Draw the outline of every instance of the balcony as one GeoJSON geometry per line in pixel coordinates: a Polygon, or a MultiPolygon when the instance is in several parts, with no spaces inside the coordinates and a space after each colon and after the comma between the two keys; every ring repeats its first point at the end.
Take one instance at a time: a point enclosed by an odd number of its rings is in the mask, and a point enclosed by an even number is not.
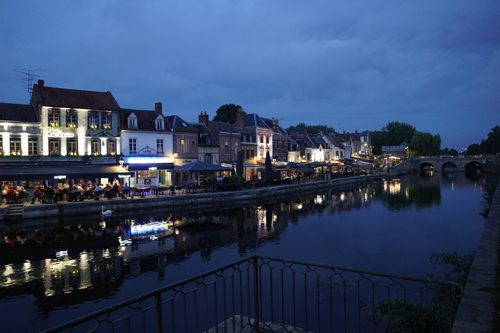
{"type": "Polygon", "coordinates": [[[188,279],[94,313],[44,332],[81,331],[104,332],[254,332],[310,332],[333,331],[357,332],[374,331],[392,331],[410,323],[419,323],[419,327],[412,327],[416,331],[451,332],[452,316],[452,304],[457,305],[455,295],[462,295],[462,288],[454,282],[399,276],[332,266],[276,259],[267,257],[253,256],[202,275],[188,279]],[[431,326],[422,326],[424,314],[431,318],[431,326]]]}

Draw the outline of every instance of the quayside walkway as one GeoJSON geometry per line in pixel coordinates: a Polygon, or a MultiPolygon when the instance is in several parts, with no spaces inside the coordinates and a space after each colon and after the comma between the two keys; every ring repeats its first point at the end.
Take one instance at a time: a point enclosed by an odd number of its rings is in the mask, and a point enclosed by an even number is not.
{"type": "MultiPolygon", "coordinates": [[[[31,204],[32,200],[27,200],[22,203],[18,218],[29,219],[66,216],[87,215],[91,214],[100,215],[103,209],[118,212],[134,211],[155,208],[177,208],[182,207],[199,208],[239,204],[260,202],[268,198],[281,199],[302,194],[313,193],[319,190],[335,187],[363,184],[370,181],[374,181],[378,176],[356,176],[326,180],[312,179],[293,184],[247,187],[243,188],[235,187],[222,191],[188,191],[179,189],[167,192],[150,191],[134,192],[125,197],[113,197],[109,199],[101,198],[97,201],[93,199],[86,199],[74,202],[60,201],[53,203],[38,203],[31,204]]],[[[0,221],[8,219],[11,206],[3,204],[0,208],[0,221]]]]}

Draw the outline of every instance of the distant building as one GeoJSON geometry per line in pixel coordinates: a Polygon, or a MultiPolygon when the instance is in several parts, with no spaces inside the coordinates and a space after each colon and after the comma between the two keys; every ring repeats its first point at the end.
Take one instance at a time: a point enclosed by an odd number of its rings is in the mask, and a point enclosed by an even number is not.
{"type": "Polygon", "coordinates": [[[31,105],[6,103],[0,103],[0,156],[5,156],[9,155],[16,156],[35,156],[40,154],[40,144],[39,140],[41,131],[40,123],[36,116],[35,112],[31,105]]]}
{"type": "Polygon", "coordinates": [[[382,155],[389,156],[394,156],[402,158],[406,157],[407,155],[408,144],[405,141],[398,146],[382,146],[382,155]]]}

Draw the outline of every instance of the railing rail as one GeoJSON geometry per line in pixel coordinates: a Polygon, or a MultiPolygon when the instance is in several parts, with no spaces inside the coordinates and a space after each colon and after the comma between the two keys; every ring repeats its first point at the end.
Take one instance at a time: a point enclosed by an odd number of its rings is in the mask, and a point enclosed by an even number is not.
{"type": "Polygon", "coordinates": [[[432,332],[447,332],[451,331],[453,297],[461,294],[462,288],[454,282],[397,275],[260,256],[253,256],[229,265],[148,293],[50,329],[44,332],[236,332],[251,324],[265,331],[318,332],[342,331],[347,332],[383,331],[394,326],[392,320],[409,326],[414,316],[425,316],[425,307],[433,307],[432,332]],[[387,317],[387,313],[394,314],[396,310],[390,306],[402,309],[397,318],[387,317]],[[444,307],[435,307],[436,300],[441,300],[444,307]]]}

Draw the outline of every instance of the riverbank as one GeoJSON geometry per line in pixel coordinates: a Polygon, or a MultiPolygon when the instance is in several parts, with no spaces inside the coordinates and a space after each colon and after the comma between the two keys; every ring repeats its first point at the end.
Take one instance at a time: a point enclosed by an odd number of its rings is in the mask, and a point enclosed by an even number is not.
{"type": "Polygon", "coordinates": [[[500,181],[496,189],[489,211],[482,234],[480,243],[475,253],[474,259],[457,315],[454,322],[453,333],[472,332],[492,332],[493,316],[494,312],[493,297],[495,290],[495,271],[498,263],[497,246],[498,246],[500,222],[500,181]]]}
{"type": "MultiPolygon", "coordinates": [[[[121,213],[139,211],[151,209],[163,209],[174,208],[178,210],[182,207],[193,209],[200,208],[226,207],[238,204],[253,204],[267,201],[280,200],[300,195],[314,193],[320,190],[332,188],[340,188],[345,186],[360,185],[376,180],[376,176],[358,176],[354,177],[287,185],[283,185],[228,192],[217,192],[171,195],[155,195],[122,199],[76,202],[62,202],[54,204],[28,204],[23,207],[23,220],[54,218],[63,216],[72,217],[95,215],[101,215],[102,209],[121,213]]],[[[0,221],[5,221],[6,212],[9,206],[1,206],[0,211],[0,221]]]]}

